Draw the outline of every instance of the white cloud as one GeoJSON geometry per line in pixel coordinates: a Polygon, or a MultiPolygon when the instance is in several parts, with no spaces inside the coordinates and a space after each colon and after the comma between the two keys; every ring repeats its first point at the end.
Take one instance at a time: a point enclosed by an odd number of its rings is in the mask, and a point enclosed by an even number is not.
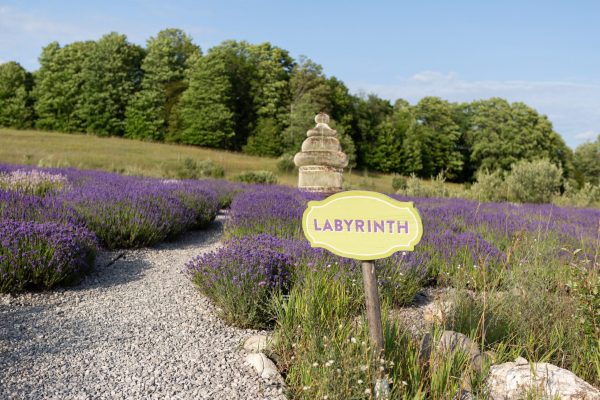
{"type": "Polygon", "coordinates": [[[75,27],[68,24],[56,22],[42,16],[37,15],[33,13],[25,13],[9,7],[0,7],[0,26],[3,32],[3,36],[9,34],[17,33],[46,38],[50,36],[55,36],[72,35],[80,33],[80,30],[75,27]]]}
{"type": "Polygon", "coordinates": [[[349,83],[350,88],[355,92],[364,91],[377,94],[382,97],[393,100],[403,98],[415,103],[425,96],[437,96],[448,100],[461,102],[494,97],[502,97],[512,102],[521,101],[533,107],[550,118],[556,131],[562,135],[569,146],[574,147],[588,139],[589,133],[600,131],[600,83],[583,83],[575,81],[534,81],[516,80],[496,81],[492,80],[480,81],[462,79],[455,73],[445,73],[434,71],[423,71],[406,78],[400,78],[390,84],[378,84],[363,82],[349,83]]]}
{"type": "Polygon", "coordinates": [[[600,135],[600,133],[590,130],[585,132],[583,132],[575,135],[573,136],[577,139],[586,141],[591,140],[595,140],[598,135],[600,135]]]}

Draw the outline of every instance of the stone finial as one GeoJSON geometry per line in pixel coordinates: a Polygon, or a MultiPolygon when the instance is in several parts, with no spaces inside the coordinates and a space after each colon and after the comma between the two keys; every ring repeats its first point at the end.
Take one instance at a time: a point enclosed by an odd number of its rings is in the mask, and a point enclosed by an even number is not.
{"type": "Polygon", "coordinates": [[[338,139],[336,138],[337,132],[329,127],[328,123],[330,119],[328,115],[324,113],[318,113],[315,118],[316,126],[307,132],[307,139],[304,140],[301,151],[295,155],[294,160],[295,164],[299,167],[299,178],[298,187],[303,190],[315,192],[327,192],[332,193],[342,191],[342,176],[343,168],[347,166],[348,159],[345,153],[343,153],[338,139]]]}

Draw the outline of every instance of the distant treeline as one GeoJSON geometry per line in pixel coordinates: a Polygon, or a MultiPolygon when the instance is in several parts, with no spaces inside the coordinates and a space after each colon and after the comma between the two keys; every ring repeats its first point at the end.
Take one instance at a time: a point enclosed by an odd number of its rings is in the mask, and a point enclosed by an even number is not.
{"type": "Polygon", "coordinates": [[[226,41],[205,53],[180,29],[166,29],[148,40],[146,49],[129,42],[124,34],[110,33],[95,41],[75,42],[62,47],[55,41],[43,48],[38,71],[30,73],[14,61],[0,65],[0,126],[112,135],[136,139],[171,142],[240,151],[251,154],[273,156],[297,152],[317,112],[324,111],[331,115],[333,127],[338,130],[344,150],[350,155],[352,166],[427,178],[443,171],[448,180],[471,181],[478,169],[507,170],[516,160],[545,158],[562,167],[568,177],[583,181],[587,173],[576,168],[577,160],[547,118],[523,103],[513,103],[497,98],[466,103],[452,103],[436,97],[426,97],[413,106],[403,99],[393,103],[373,95],[353,96],[341,80],[324,75],[321,66],[304,57],[294,61],[287,51],[268,43],[255,45],[242,41],[226,41]]]}

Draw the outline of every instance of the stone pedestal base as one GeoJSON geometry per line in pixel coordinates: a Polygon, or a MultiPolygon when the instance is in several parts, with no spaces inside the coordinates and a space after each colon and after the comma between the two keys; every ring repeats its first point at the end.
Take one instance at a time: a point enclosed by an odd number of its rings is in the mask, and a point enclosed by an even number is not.
{"type": "Polygon", "coordinates": [[[301,166],[299,169],[299,177],[298,188],[302,190],[313,192],[321,192],[334,193],[342,191],[342,175],[343,169],[325,166],[301,166]]]}

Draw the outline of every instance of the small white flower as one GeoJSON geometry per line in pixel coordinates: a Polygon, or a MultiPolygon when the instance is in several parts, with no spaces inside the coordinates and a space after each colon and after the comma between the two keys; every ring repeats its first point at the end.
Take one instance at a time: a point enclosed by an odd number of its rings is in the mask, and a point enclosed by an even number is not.
{"type": "Polygon", "coordinates": [[[319,364],[316,362],[315,362],[311,365],[314,367],[318,367],[319,364]]]}
{"type": "Polygon", "coordinates": [[[371,392],[372,391],[368,388],[366,389],[365,389],[364,393],[366,394],[370,394],[371,392]]]}
{"type": "Polygon", "coordinates": [[[357,343],[357,342],[356,338],[353,337],[352,336],[350,340],[353,344],[357,343]]]}
{"type": "Polygon", "coordinates": [[[310,388],[310,386],[304,386],[303,389],[305,391],[309,390],[310,388]]]}
{"type": "Polygon", "coordinates": [[[359,379],[357,382],[358,384],[362,384],[363,382],[363,381],[359,379]]]}

